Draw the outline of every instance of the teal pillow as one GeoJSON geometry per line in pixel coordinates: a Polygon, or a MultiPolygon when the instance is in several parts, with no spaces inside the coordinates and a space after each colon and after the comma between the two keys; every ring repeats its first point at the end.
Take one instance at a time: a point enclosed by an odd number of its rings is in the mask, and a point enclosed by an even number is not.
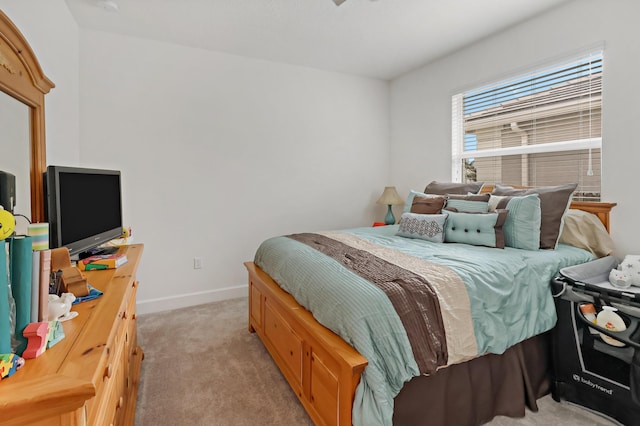
{"type": "Polygon", "coordinates": [[[541,218],[541,212],[540,199],[537,193],[523,196],[491,196],[490,204],[497,209],[505,209],[509,211],[508,216],[503,226],[503,230],[505,238],[505,246],[528,250],[538,250],[540,246],[541,218]]]}
{"type": "Polygon", "coordinates": [[[506,210],[498,210],[494,212],[482,213],[459,212],[447,211],[448,215],[445,226],[445,242],[451,242],[500,248],[504,248],[504,235],[502,229],[504,223],[508,215],[506,210]]]}
{"type": "Polygon", "coordinates": [[[576,183],[565,184],[565,185],[537,187],[529,189],[518,189],[496,183],[493,190],[492,195],[511,196],[520,196],[532,194],[538,194],[540,198],[541,215],[540,248],[545,249],[555,249],[562,230],[563,222],[563,217],[570,205],[573,193],[577,187],[576,183]]]}
{"type": "Polygon", "coordinates": [[[458,199],[453,199],[449,198],[446,203],[446,208],[451,210],[455,210],[459,212],[474,212],[485,213],[489,211],[489,206],[488,202],[484,201],[477,201],[458,199]]]}
{"type": "Polygon", "coordinates": [[[447,214],[425,214],[403,213],[400,220],[399,227],[396,235],[403,237],[421,239],[435,242],[442,243],[444,239],[444,230],[447,214]]]}

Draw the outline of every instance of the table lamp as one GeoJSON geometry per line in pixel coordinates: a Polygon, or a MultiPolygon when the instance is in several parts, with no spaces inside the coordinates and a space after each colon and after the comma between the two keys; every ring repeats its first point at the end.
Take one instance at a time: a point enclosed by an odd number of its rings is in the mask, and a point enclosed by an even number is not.
{"type": "Polygon", "coordinates": [[[405,201],[401,198],[397,192],[396,188],[393,186],[389,186],[384,189],[382,194],[376,203],[379,204],[388,205],[388,209],[387,213],[385,217],[385,224],[390,225],[395,223],[395,219],[394,215],[392,211],[392,205],[397,205],[404,204],[405,201]]]}

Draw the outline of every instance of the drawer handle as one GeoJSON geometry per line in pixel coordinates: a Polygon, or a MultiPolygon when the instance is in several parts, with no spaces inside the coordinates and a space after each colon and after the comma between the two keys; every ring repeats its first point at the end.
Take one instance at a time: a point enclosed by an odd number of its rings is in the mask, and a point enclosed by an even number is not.
{"type": "Polygon", "coordinates": [[[118,409],[122,407],[124,401],[122,396],[120,396],[116,405],[116,409],[118,409]]]}
{"type": "Polygon", "coordinates": [[[127,314],[125,310],[122,315],[122,319],[126,319],[127,318],[127,314]]]}
{"type": "Polygon", "coordinates": [[[136,320],[137,319],[137,315],[134,313],[131,318],[133,319],[131,320],[136,320]]]}
{"type": "Polygon", "coordinates": [[[112,365],[110,364],[109,363],[105,369],[104,373],[104,377],[109,378],[111,378],[112,374],[112,365]]]}

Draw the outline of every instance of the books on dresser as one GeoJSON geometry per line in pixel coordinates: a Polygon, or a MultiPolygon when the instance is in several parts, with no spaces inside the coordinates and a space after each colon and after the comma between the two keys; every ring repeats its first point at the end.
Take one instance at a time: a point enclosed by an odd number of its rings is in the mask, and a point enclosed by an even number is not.
{"type": "Polygon", "coordinates": [[[40,286],[39,288],[40,292],[38,308],[38,321],[44,321],[48,320],[48,298],[50,287],[51,263],[51,249],[46,249],[44,250],[40,250],[40,286]]]}
{"type": "Polygon", "coordinates": [[[85,271],[107,269],[115,269],[127,263],[128,260],[125,253],[114,253],[116,254],[100,255],[94,255],[78,261],[77,266],[81,271],[85,271]]]}

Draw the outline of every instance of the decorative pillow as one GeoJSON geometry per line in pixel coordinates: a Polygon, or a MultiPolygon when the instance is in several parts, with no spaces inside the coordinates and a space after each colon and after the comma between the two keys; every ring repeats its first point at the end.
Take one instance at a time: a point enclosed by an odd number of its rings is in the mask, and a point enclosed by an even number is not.
{"type": "Polygon", "coordinates": [[[463,200],[470,201],[480,201],[487,202],[490,200],[491,194],[487,193],[483,194],[474,194],[468,193],[470,194],[448,194],[446,195],[447,199],[463,200]]]}
{"type": "Polygon", "coordinates": [[[491,212],[497,209],[505,209],[509,211],[507,218],[503,226],[503,230],[505,238],[505,246],[528,250],[538,250],[540,247],[540,236],[541,216],[540,199],[537,193],[524,196],[496,196],[492,195],[489,203],[491,212]]]}
{"type": "Polygon", "coordinates": [[[616,249],[613,240],[600,220],[594,214],[579,210],[573,209],[569,209],[566,214],[564,220],[564,226],[558,242],[570,245],[587,250],[599,258],[609,255],[616,249]]]}
{"type": "Polygon", "coordinates": [[[508,215],[506,210],[497,210],[496,212],[482,213],[471,213],[455,212],[443,210],[449,214],[445,226],[445,242],[452,242],[500,248],[504,248],[504,235],[502,229],[504,223],[508,215]]]}
{"type": "Polygon", "coordinates": [[[466,194],[471,193],[476,194],[482,189],[483,182],[458,183],[450,182],[441,182],[433,181],[427,185],[424,192],[428,194],[444,195],[447,194],[466,194]]]}
{"type": "Polygon", "coordinates": [[[411,213],[422,214],[440,214],[442,209],[444,206],[446,199],[444,196],[434,195],[435,196],[421,195],[415,195],[410,210],[411,213]]]}
{"type": "Polygon", "coordinates": [[[450,210],[465,212],[489,212],[489,207],[488,202],[490,198],[490,194],[469,194],[465,195],[455,194],[448,194],[447,197],[446,208],[450,210]]]}
{"type": "Polygon", "coordinates": [[[413,190],[410,190],[410,192],[407,198],[407,200],[404,207],[403,212],[404,213],[410,212],[411,209],[413,204],[413,201],[416,196],[427,197],[434,197],[438,195],[433,195],[427,194],[413,190]]]}
{"type": "Polygon", "coordinates": [[[441,214],[425,214],[403,213],[399,224],[399,228],[396,235],[409,238],[414,238],[426,240],[433,242],[442,243],[444,239],[444,230],[447,217],[447,213],[441,214]]]}
{"type": "Polygon", "coordinates": [[[500,184],[496,182],[492,194],[497,195],[521,195],[538,194],[540,198],[541,215],[540,248],[545,249],[555,249],[562,230],[563,222],[563,217],[569,206],[574,192],[577,186],[575,183],[556,186],[551,186],[539,187],[528,189],[518,189],[500,184]]]}

